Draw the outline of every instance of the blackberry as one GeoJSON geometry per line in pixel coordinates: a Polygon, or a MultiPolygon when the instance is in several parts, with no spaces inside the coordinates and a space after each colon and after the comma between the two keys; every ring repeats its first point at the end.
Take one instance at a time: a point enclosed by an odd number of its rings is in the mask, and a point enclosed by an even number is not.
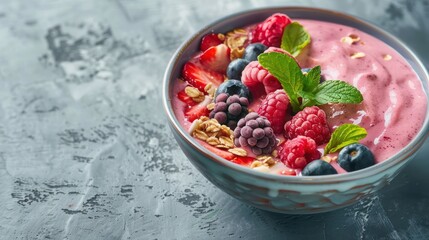
{"type": "Polygon", "coordinates": [[[223,125],[227,125],[230,129],[235,130],[237,123],[241,118],[245,117],[248,112],[248,108],[249,102],[246,97],[241,97],[236,94],[230,96],[226,93],[221,93],[215,97],[215,107],[210,113],[209,118],[215,118],[219,123],[223,125]]]}
{"type": "Polygon", "coordinates": [[[272,128],[271,129],[271,124],[267,118],[259,116],[259,114],[255,112],[251,112],[244,117],[238,121],[237,126],[234,131],[234,144],[239,147],[245,147],[250,148],[254,155],[271,154],[277,145],[277,141],[272,128]]]}

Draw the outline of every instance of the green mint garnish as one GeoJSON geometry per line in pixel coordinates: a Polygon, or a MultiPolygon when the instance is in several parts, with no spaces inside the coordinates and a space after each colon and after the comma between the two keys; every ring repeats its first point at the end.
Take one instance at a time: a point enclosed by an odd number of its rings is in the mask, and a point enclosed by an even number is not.
{"type": "Polygon", "coordinates": [[[306,77],[303,75],[299,66],[293,58],[288,55],[282,53],[272,52],[264,53],[258,56],[258,60],[261,65],[266,69],[275,77],[278,79],[288,96],[294,112],[296,112],[300,110],[299,101],[300,93],[303,89],[303,83],[306,77]]]}
{"type": "Polygon", "coordinates": [[[293,22],[286,26],[283,32],[283,34],[281,44],[281,48],[287,51],[292,55],[295,57],[298,56],[301,51],[304,47],[310,43],[310,36],[306,30],[305,31],[304,27],[297,22],[293,22]]]}
{"type": "Polygon", "coordinates": [[[321,70],[320,66],[317,66],[313,68],[305,75],[304,87],[303,90],[307,92],[311,92],[318,86],[320,82],[321,70]]]}
{"type": "Polygon", "coordinates": [[[270,52],[259,55],[258,60],[261,65],[270,72],[273,76],[277,78],[288,95],[294,112],[297,112],[308,106],[319,105],[330,103],[360,103],[363,99],[362,95],[357,88],[341,80],[329,80],[319,84],[321,73],[320,66],[317,66],[310,70],[307,74],[303,74],[298,64],[294,58],[286,54],[275,52],[270,52]]]}
{"type": "Polygon", "coordinates": [[[363,101],[363,98],[359,90],[347,83],[343,81],[339,80],[330,80],[322,83],[316,88],[315,93],[314,99],[317,105],[321,105],[329,103],[359,103],[363,101]]]}
{"type": "Polygon", "coordinates": [[[338,151],[344,147],[351,144],[356,143],[367,136],[367,131],[363,128],[357,125],[353,124],[344,124],[340,126],[332,133],[331,138],[329,142],[326,146],[324,150],[324,155],[331,153],[337,152],[338,151]]]}

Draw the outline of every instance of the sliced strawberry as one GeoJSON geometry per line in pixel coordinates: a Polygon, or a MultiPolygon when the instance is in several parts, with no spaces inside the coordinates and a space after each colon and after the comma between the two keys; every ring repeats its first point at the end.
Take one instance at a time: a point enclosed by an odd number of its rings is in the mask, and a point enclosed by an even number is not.
{"type": "Polygon", "coordinates": [[[200,63],[205,67],[210,70],[216,71],[220,72],[225,73],[228,66],[230,62],[230,48],[228,48],[225,44],[222,44],[215,46],[208,49],[202,53],[199,57],[200,63]]]}
{"type": "Polygon", "coordinates": [[[220,37],[219,39],[219,34],[213,33],[208,33],[210,34],[205,35],[202,39],[200,47],[200,50],[204,52],[205,51],[211,47],[216,46],[223,43],[223,39],[222,41],[220,37]]]}
{"type": "Polygon", "coordinates": [[[296,171],[292,169],[287,168],[287,169],[281,171],[280,173],[281,175],[294,176],[296,175],[296,171]]]}
{"type": "Polygon", "coordinates": [[[180,100],[185,103],[189,106],[193,106],[197,104],[197,102],[193,101],[193,99],[186,94],[185,90],[181,90],[183,91],[178,92],[177,96],[179,100],[180,100]]]}
{"type": "Polygon", "coordinates": [[[201,91],[205,92],[204,88],[205,88],[207,84],[211,83],[213,86],[218,87],[224,80],[224,75],[213,71],[210,71],[201,67],[197,66],[196,64],[191,62],[187,62],[184,67],[182,73],[183,78],[190,84],[195,87],[199,89],[201,91]]]}
{"type": "Polygon", "coordinates": [[[230,161],[241,165],[249,166],[247,165],[249,165],[253,162],[255,158],[251,157],[244,157],[240,156],[236,156],[230,161]]]}
{"type": "Polygon", "coordinates": [[[197,119],[198,119],[203,116],[208,116],[210,112],[207,108],[207,105],[211,102],[211,98],[207,96],[206,96],[204,101],[203,101],[192,107],[185,110],[185,117],[189,120],[187,121],[192,122],[197,119]]]}
{"type": "Polygon", "coordinates": [[[235,155],[229,152],[215,147],[207,144],[206,147],[209,150],[219,156],[227,160],[230,160],[234,159],[235,155]]]}

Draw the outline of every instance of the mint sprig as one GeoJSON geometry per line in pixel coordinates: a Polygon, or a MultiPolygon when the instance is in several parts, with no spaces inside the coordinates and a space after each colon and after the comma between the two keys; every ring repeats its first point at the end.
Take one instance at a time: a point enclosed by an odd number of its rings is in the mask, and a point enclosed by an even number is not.
{"type": "Polygon", "coordinates": [[[303,88],[303,82],[305,77],[302,73],[300,68],[296,62],[293,58],[285,54],[274,52],[259,54],[258,60],[260,64],[279,80],[282,86],[288,95],[294,112],[299,111],[299,101],[300,93],[303,88]]]}
{"type": "Polygon", "coordinates": [[[289,52],[289,53],[295,57],[298,56],[302,49],[310,43],[310,36],[306,30],[305,31],[304,27],[297,22],[293,22],[293,23],[288,24],[285,28],[283,32],[281,44],[281,48],[289,52]]]}
{"type": "Polygon", "coordinates": [[[259,55],[258,60],[261,65],[270,72],[273,76],[277,78],[288,95],[294,112],[297,112],[308,106],[319,105],[330,103],[360,103],[363,99],[362,95],[358,89],[351,85],[341,80],[329,80],[319,84],[321,75],[320,66],[313,67],[305,76],[302,72],[300,67],[294,58],[286,54],[275,52],[270,52],[259,55]]]}
{"type": "Polygon", "coordinates": [[[367,131],[363,128],[357,125],[353,124],[343,124],[338,127],[332,134],[330,140],[326,146],[325,147],[324,151],[324,155],[331,153],[337,152],[338,151],[344,147],[351,144],[356,143],[367,136],[367,131]]]}

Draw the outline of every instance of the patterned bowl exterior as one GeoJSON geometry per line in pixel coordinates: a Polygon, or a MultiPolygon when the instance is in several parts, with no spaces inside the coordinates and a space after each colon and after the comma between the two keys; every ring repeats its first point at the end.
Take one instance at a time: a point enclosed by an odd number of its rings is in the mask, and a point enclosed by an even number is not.
{"type": "Polygon", "coordinates": [[[173,57],[165,74],[163,100],[173,134],[182,150],[195,167],[209,180],[215,185],[232,196],[246,203],[261,209],[276,212],[290,214],[307,214],[331,211],[350,205],[382,188],[390,182],[399,172],[416,154],[428,135],[428,114],[421,130],[412,142],[394,156],[387,160],[366,169],[346,174],[326,176],[306,177],[283,176],[263,173],[232,163],[213,154],[199,144],[182,128],[174,115],[171,105],[173,83],[178,77],[183,64],[197,51],[201,37],[210,32],[226,32],[235,28],[262,21],[273,13],[280,12],[287,14],[293,18],[305,18],[339,23],[353,27],[377,37],[395,49],[409,62],[421,79],[426,95],[428,95],[428,74],[423,65],[407,47],[394,37],[375,26],[354,17],[340,13],[321,9],[294,7],[280,7],[254,10],[236,14],[219,20],[200,31],[182,45],[173,57]]]}

